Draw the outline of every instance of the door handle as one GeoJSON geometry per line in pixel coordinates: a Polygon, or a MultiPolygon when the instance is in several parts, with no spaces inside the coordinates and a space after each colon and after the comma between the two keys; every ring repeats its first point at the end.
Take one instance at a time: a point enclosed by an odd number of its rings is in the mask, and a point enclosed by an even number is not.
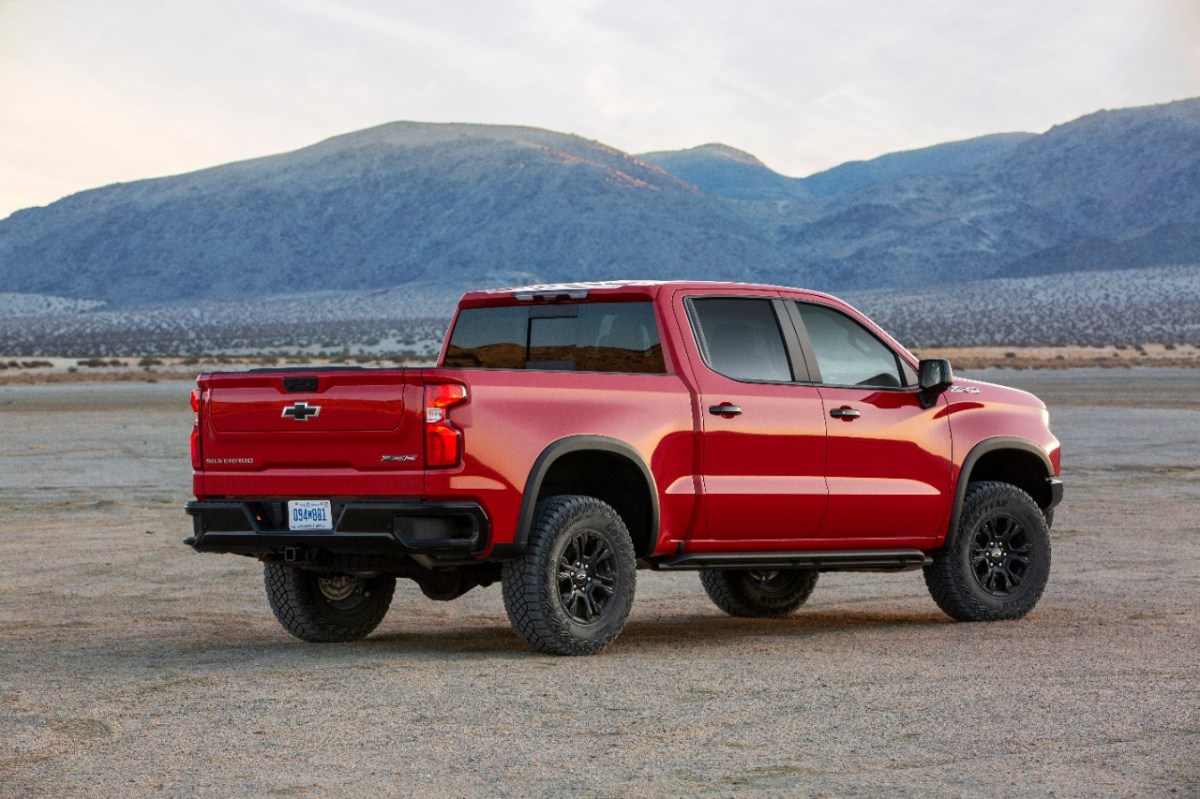
{"type": "Polygon", "coordinates": [[[844,407],[842,408],[837,408],[830,411],[830,416],[835,418],[848,419],[852,419],[859,418],[861,415],[859,411],[852,408],[844,407]]]}
{"type": "Polygon", "coordinates": [[[709,409],[710,414],[716,415],[728,418],[741,414],[742,410],[739,406],[727,403],[710,406],[709,409]]]}

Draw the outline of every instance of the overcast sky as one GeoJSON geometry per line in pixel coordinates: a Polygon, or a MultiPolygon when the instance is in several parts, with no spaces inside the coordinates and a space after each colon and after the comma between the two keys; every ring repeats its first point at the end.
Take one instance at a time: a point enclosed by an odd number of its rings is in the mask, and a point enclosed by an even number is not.
{"type": "Polygon", "coordinates": [[[324,138],[394,120],[526,124],[579,134],[633,153],[722,142],[753,153],[777,171],[799,177],[850,160],[993,132],[1038,131],[1099,109],[1149,104],[1200,95],[1200,0],[778,0],[700,0],[668,2],[649,0],[360,0],[203,0],[0,0],[0,216],[98,185],[176,173],[301,147],[324,138]]]}

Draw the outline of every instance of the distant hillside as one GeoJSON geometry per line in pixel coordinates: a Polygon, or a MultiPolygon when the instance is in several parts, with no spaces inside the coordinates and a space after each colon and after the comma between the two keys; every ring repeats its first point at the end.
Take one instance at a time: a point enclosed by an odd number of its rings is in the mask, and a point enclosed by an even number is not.
{"type": "Polygon", "coordinates": [[[716,197],[740,200],[761,200],[794,199],[807,196],[799,181],[773,171],[752,155],[723,144],[708,144],[681,151],[664,151],[639,154],[638,158],[650,163],[716,197]]]}
{"type": "MultiPolygon", "coordinates": [[[[22,306],[10,295],[0,294],[0,353],[10,358],[55,355],[71,357],[230,354],[274,354],[435,359],[457,297],[439,283],[393,289],[247,297],[237,303],[205,301],[127,310],[86,310],[22,306]]],[[[1134,346],[1151,341],[1192,350],[1200,346],[1200,265],[1190,266],[1083,272],[1014,279],[988,280],[911,291],[875,290],[845,293],[841,296],[867,313],[909,347],[1059,345],[1065,344],[1134,346]]]]}
{"type": "Polygon", "coordinates": [[[395,289],[400,298],[408,285],[444,286],[448,297],[465,288],[545,281],[639,278],[731,279],[804,285],[834,291],[895,289],[917,293],[958,283],[1061,273],[1200,263],[1200,98],[1144,108],[1098,112],[1037,135],[1002,134],[849,164],[799,181],[778,175],[748,154],[720,145],[636,157],[579,137],[526,127],[394,123],[329,139],[301,150],[181,175],[98,188],[0,220],[0,292],[63,298],[117,309],[210,301],[236,308],[286,294],[293,315],[306,312],[293,298],[310,293],[395,289]]]}
{"type": "Polygon", "coordinates": [[[775,219],[778,242],[803,261],[821,263],[840,274],[843,287],[866,288],[885,286],[912,287],[994,277],[1025,276],[1084,269],[1199,263],[1200,248],[1200,98],[1156,106],[1095,113],[1024,141],[1005,154],[967,173],[916,176],[875,184],[820,201],[796,203],[782,216],[774,207],[763,208],[762,219],[775,219]]]}
{"type": "Polygon", "coordinates": [[[919,149],[888,154],[870,160],[849,162],[802,179],[798,182],[806,196],[818,198],[835,196],[873,185],[907,178],[966,173],[1008,154],[1018,146],[1037,136],[1030,133],[999,133],[962,141],[946,143],[919,149]]]}
{"type": "Polygon", "coordinates": [[[773,171],[752,155],[722,144],[708,144],[686,150],[643,153],[639,157],[714,196],[740,200],[772,200],[834,197],[872,185],[906,178],[966,173],[1007,154],[1019,145],[1037,136],[1029,133],[1002,133],[908,151],[887,154],[870,160],[849,162],[804,178],[790,178],[773,171]]]}
{"type": "Polygon", "coordinates": [[[636,276],[653,278],[675,276],[804,279],[804,270],[725,203],[645,163],[606,146],[574,137],[531,128],[395,123],[331,139],[302,150],[171,177],[110,186],[70,196],[47,207],[21,211],[0,222],[0,283],[6,290],[104,300],[117,307],[184,299],[236,299],[267,294],[388,287],[420,281],[444,280],[456,286],[636,276]]]}

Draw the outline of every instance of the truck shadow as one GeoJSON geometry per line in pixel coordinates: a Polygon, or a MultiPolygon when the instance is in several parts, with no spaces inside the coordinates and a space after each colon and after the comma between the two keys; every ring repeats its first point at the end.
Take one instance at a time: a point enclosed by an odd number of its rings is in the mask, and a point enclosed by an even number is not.
{"type": "MultiPolygon", "coordinates": [[[[831,611],[801,614],[781,619],[750,619],[705,615],[673,615],[631,620],[609,652],[658,650],[677,651],[681,645],[718,648],[724,645],[738,645],[749,639],[793,639],[810,642],[815,638],[835,640],[852,632],[936,628],[954,624],[950,619],[936,612],[874,611],[831,611]]],[[[395,653],[496,654],[516,655],[533,654],[506,624],[447,627],[409,631],[386,628],[354,646],[388,650],[395,653]]]]}
{"type": "MultiPolygon", "coordinates": [[[[205,665],[221,670],[228,664],[255,663],[257,668],[289,670],[317,664],[348,667],[408,658],[438,660],[467,657],[515,659],[548,657],[532,652],[514,633],[503,616],[440,620],[423,626],[406,621],[389,624],[386,620],[379,630],[360,642],[315,645],[297,640],[265,619],[234,628],[214,618],[212,627],[196,627],[193,622],[172,624],[155,635],[146,630],[139,636],[125,639],[119,648],[97,640],[92,647],[80,647],[77,653],[108,662],[205,665]]],[[[885,636],[909,632],[918,637],[950,627],[964,629],[977,625],[958,625],[936,612],[869,610],[803,612],[783,619],[743,619],[719,615],[665,612],[631,620],[615,644],[600,657],[653,655],[695,648],[704,650],[705,656],[718,655],[722,647],[739,648],[749,641],[769,641],[774,645],[809,645],[819,641],[826,650],[843,646],[848,650],[862,648],[863,634],[885,636]]]]}

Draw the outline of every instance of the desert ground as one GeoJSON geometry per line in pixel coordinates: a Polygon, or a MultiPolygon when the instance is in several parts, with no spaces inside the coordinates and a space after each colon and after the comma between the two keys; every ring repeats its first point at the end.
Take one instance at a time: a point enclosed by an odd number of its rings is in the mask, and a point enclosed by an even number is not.
{"type": "Polygon", "coordinates": [[[726,617],[709,603],[695,575],[640,572],[633,616],[615,647],[597,657],[568,659],[530,654],[508,628],[497,585],[436,604],[402,581],[389,616],[368,640],[349,645],[313,645],[293,640],[275,622],[264,598],[260,566],[251,559],[196,554],[180,542],[190,528],[181,508],[190,495],[188,382],[150,378],[111,382],[11,383],[0,390],[0,797],[412,796],[1197,797],[1200,785],[1200,369],[1131,367],[1126,369],[982,370],[967,374],[1032,389],[1050,404],[1052,425],[1064,445],[1066,496],[1053,528],[1054,562],[1046,596],[1024,621],[987,624],[953,623],[936,608],[918,574],[823,574],[810,603],[786,621],[747,621],[726,617]]]}

